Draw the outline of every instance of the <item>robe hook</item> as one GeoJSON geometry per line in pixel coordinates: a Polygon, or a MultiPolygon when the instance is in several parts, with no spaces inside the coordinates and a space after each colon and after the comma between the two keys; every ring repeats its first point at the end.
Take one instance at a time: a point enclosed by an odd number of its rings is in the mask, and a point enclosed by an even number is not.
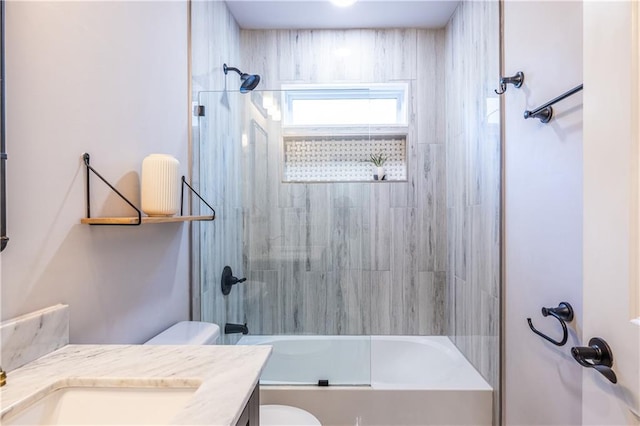
{"type": "Polygon", "coordinates": [[[524,73],[520,71],[513,76],[509,77],[501,77],[499,81],[499,90],[494,90],[495,94],[501,95],[505,93],[507,89],[507,84],[513,84],[515,88],[520,88],[524,81],[524,73]]]}

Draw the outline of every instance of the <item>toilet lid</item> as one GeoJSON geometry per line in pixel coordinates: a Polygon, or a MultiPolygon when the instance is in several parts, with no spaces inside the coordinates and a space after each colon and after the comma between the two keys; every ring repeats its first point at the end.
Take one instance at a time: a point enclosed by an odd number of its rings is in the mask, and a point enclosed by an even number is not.
{"type": "Polygon", "coordinates": [[[295,407],[283,405],[260,405],[260,426],[283,426],[287,425],[298,426],[321,426],[321,424],[317,418],[307,411],[295,407]]]}

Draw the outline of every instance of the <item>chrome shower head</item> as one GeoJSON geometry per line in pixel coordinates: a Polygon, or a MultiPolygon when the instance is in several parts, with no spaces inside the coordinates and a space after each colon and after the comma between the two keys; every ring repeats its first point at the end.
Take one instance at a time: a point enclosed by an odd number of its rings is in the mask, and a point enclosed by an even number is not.
{"type": "Polygon", "coordinates": [[[230,71],[235,71],[240,76],[242,83],[241,82],[240,93],[247,93],[251,91],[256,88],[260,81],[260,76],[256,74],[257,75],[252,75],[241,72],[240,70],[234,67],[228,67],[227,64],[223,64],[223,70],[225,75],[230,71]]]}

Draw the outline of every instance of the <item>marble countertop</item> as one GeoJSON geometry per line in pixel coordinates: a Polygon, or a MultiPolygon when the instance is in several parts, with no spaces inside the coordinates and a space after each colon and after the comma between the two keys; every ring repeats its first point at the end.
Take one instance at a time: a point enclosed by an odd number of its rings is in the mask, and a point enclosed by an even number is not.
{"type": "Polygon", "coordinates": [[[3,417],[38,398],[42,391],[63,384],[89,386],[97,384],[124,387],[147,385],[167,387],[188,387],[199,384],[199,388],[181,412],[173,419],[172,424],[209,425],[235,425],[248,401],[271,351],[270,346],[163,346],[141,345],[68,345],[9,373],[6,386],[0,388],[0,403],[3,417]]]}

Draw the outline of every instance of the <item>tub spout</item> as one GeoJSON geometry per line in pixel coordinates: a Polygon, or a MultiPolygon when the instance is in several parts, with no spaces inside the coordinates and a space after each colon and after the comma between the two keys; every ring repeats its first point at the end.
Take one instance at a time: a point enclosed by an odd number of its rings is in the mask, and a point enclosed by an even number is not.
{"type": "Polygon", "coordinates": [[[246,322],[245,324],[236,324],[226,323],[225,326],[224,330],[225,334],[230,334],[241,333],[245,335],[249,332],[246,322]]]}

